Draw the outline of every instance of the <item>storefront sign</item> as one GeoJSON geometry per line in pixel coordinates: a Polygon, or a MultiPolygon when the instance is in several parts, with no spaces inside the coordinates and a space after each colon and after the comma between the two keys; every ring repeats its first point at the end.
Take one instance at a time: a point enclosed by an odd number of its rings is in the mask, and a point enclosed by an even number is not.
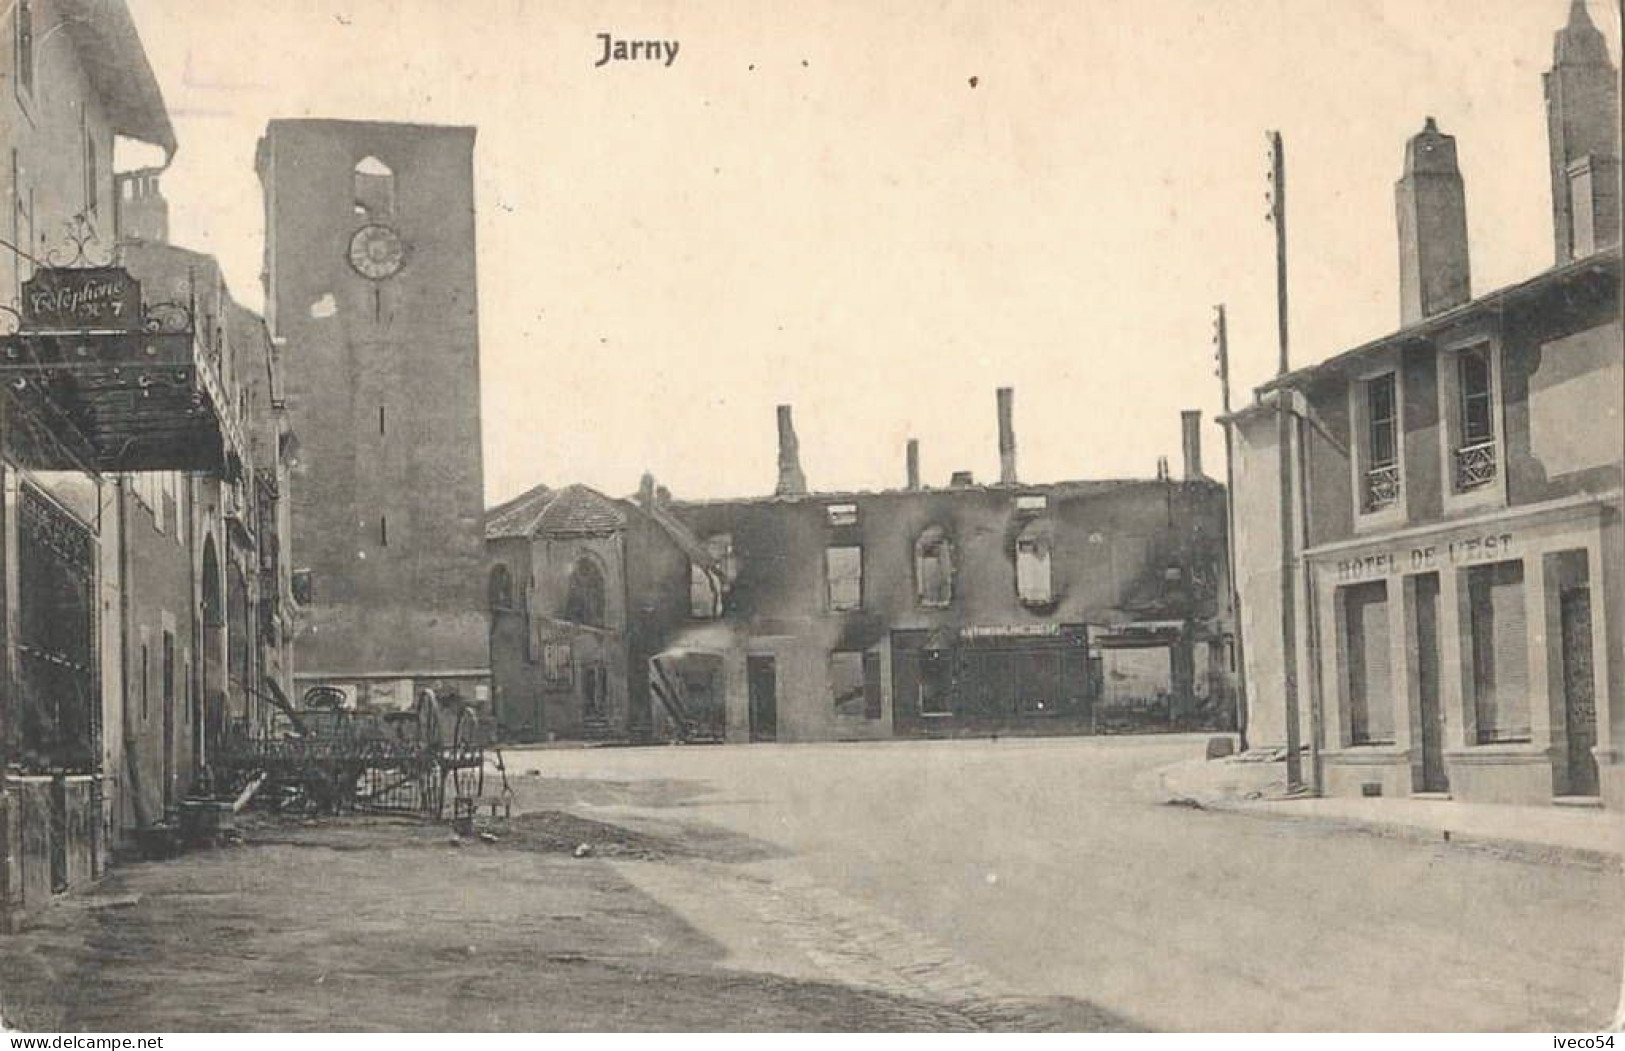
{"type": "Polygon", "coordinates": [[[1476,535],[1335,561],[1336,581],[1343,583],[1371,580],[1400,575],[1433,571],[1443,567],[1463,566],[1501,561],[1509,559],[1517,536],[1509,532],[1476,535]]]}
{"type": "Polygon", "coordinates": [[[133,332],[142,329],[140,284],[124,269],[116,267],[89,268],[39,268],[22,287],[21,317],[24,329],[114,330],[133,332]]]}
{"type": "Polygon", "coordinates": [[[1060,635],[1060,626],[1053,624],[1040,624],[1038,625],[1010,625],[965,627],[961,631],[961,636],[967,639],[1029,637],[1055,637],[1060,635]]]}

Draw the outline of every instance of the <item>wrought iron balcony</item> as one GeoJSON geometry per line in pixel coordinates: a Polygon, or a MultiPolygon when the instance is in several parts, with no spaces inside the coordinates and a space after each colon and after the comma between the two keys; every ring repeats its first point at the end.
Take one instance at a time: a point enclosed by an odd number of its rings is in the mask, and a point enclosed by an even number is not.
{"type": "Polygon", "coordinates": [[[1397,504],[1401,491],[1401,475],[1398,463],[1372,468],[1366,472],[1362,505],[1365,513],[1373,513],[1397,504]]]}
{"type": "Polygon", "coordinates": [[[230,479],[241,470],[244,440],[237,414],[196,327],[192,304],[144,303],[139,283],[119,266],[40,268],[24,286],[19,308],[0,307],[0,377],[19,406],[37,417],[51,437],[31,444],[24,455],[41,468],[110,471],[188,470],[216,472],[230,479]]]}
{"type": "Polygon", "coordinates": [[[1454,484],[1456,492],[1467,492],[1493,483],[1497,477],[1498,463],[1496,442],[1491,440],[1460,448],[1454,452],[1454,484]]]}

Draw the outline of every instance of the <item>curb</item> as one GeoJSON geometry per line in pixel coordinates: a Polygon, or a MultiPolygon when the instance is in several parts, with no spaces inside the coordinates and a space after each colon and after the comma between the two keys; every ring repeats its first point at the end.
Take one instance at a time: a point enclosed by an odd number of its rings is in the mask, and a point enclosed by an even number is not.
{"type": "Polygon", "coordinates": [[[1293,797],[1278,797],[1249,800],[1208,793],[1181,792],[1168,787],[1166,775],[1183,761],[1157,770],[1158,803],[1235,815],[1257,820],[1275,820],[1347,830],[1374,836],[1425,844],[1460,847],[1490,852],[1533,863],[1578,865],[1591,868],[1625,870],[1625,858],[1618,852],[1447,829],[1434,829],[1391,820],[1340,815],[1293,813],[1280,809],[1259,807],[1257,803],[1290,803],[1293,797]]]}

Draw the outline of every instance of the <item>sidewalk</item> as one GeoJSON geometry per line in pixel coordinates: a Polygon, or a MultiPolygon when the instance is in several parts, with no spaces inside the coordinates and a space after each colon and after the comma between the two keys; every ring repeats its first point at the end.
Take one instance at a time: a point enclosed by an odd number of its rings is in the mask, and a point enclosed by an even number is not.
{"type": "Polygon", "coordinates": [[[1567,859],[1617,865],[1625,854],[1625,817],[1604,809],[1473,804],[1445,799],[1383,798],[1317,798],[1287,795],[1284,760],[1261,762],[1235,757],[1212,760],[1191,759],[1162,769],[1157,776],[1164,801],[1280,819],[1314,821],[1357,828],[1378,834],[1510,849],[1524,855],[1556,855],[1567,859]]]}

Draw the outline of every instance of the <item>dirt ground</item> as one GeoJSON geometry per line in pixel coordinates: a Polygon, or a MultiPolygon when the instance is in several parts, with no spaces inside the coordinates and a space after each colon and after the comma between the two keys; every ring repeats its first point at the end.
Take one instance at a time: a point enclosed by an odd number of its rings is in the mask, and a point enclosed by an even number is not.
{"type": "MultiPolygon", "coordinates": [[[[35,917],[0,953],[0,1009],[9,1028],[36,1031],[854,1031],[928,1031],[1009,1028],[1006,1018],[978,1013],[978,1005],[948,1003],[725,967],[721,948],[636,887],[620,866],[658,867],[671,861],[724,865],[771,856],[772,848],[716,829],[660,836],[552,810],[485,825],[497,838],[454,838],[446,827],[379,818],[246,819],[243,844],[199,851],[169,861],[122,864],[90,893],[65,897],[35,917]]],[[[1113,1020],[1076,1004],[1043,1016],[1043,1028],[1112,1028],[1113,1020]]]]}

